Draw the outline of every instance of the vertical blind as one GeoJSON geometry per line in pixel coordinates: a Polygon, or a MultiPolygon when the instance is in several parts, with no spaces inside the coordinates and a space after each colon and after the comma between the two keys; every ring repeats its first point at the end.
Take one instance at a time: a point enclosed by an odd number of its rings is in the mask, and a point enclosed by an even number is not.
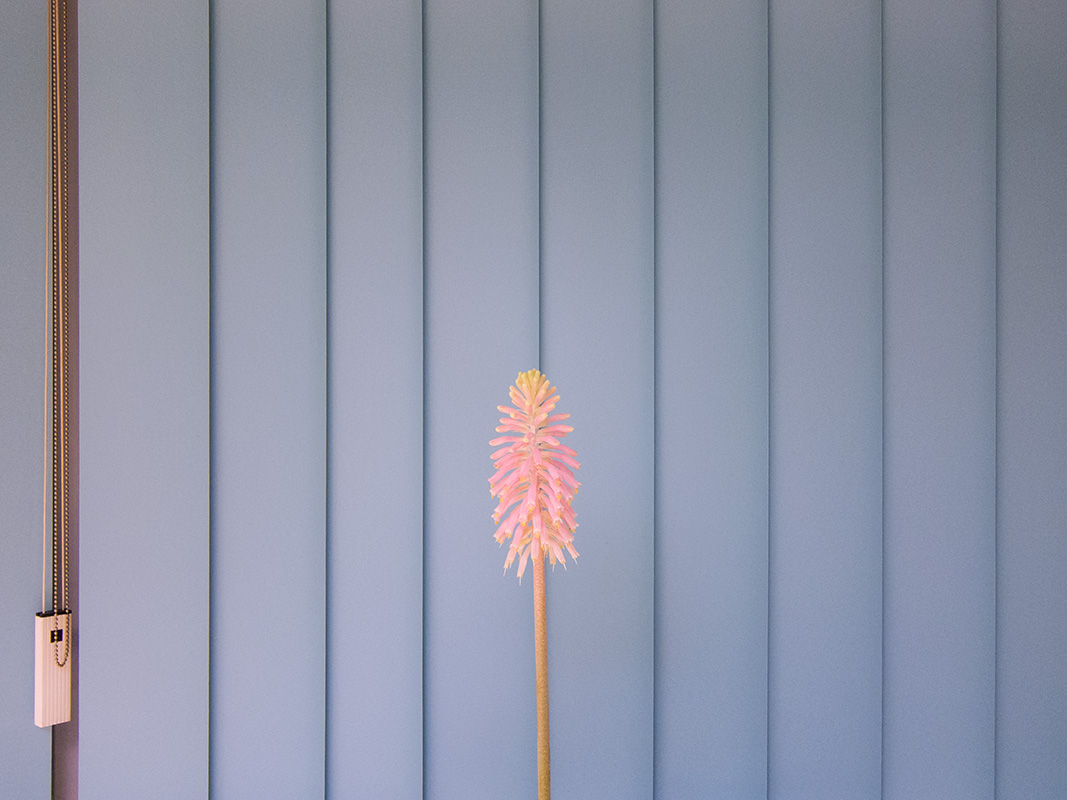
{"type": "Polygon", "coordinates": [[[82,796],[501,798],[531,793],[536,782],[530,584],[500,573],[505,552],[491,545],[488,440],[516,372],[538,366],[560,387],[582,463],[577,563],[547,576],[555,791],[560,798],[1057,797],[1067,793],[1067,276],[1066,11],[1054,1],[776,1],[592,0],[292,3],[199,0],[156,7],[127,2],[81,8],[82,505],[80,774],[82,796]]]}
{"type": "Polygon", "coordinates": [[[34,692],[33,615],[41,610],[43,448],[45,440],[45,390],[49,341],[45,339],[48,262],[48,192],[49,36],[47,4],[0,4],[0,183],[0,510],[0,754],[0,797],[43,797],[50,787],[50,731],[33,725],[34,692]]]}

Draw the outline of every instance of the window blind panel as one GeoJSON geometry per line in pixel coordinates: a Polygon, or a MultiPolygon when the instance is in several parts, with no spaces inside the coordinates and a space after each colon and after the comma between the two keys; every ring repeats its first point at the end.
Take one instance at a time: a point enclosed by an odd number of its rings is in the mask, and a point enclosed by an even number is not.
{"type": "Polygon", "coordinates": [[[656,232],[657,238],[656,349],[656,638],[655,769],[656,797],[765,798],[767,770],[767,592],[768,424],[767,180],[767,6],[748,2],[709,3],[667,0],[656,5],[656,232]]]}
{"type": "Polygon", "coordinates": [[[542,3],[542,321],[542,368],[561,391],[560,409],[573,415],[567,443],[579,453],[581,489],[574,501],[579,524],[574,543],[582,558],[566,572],[558,566],[546,579],[554,787],[559,795],[646,799],[652,792],[653,724],[653,457],[654,427],[653,11],[651,2],[598,3],[588,0],[542,3]]]}
{"type": "Polygon", "coordinates": [[[80,602],[75,611],[80,637],[79,797],[84,798],[139,797],[202,798],[207,795],[209,623],[209,99],[208,8],[204,1],[154,5],[131,3],[83,5],[79,12],[80,126],[80,476],[80,602]]]}
{"type": "Polygon", "coordinates": [[[1061,2],[1000,2],[999,39],[1000,86],[998,116],[998,479],[997,670],[997,797],[1004,799],[1067,796],[1067,535],[1067,273],[1063,259],[1067,250],[1067,149],[1063,132],[1067,129],[1067,51],[1067,8],[1061,2]]]}
{"type": "Polygon", "coordinates": [[[324,790],[325,674],[325,280],[326,276],[325,227],[325,3],[221,2],[213,4],[212,29],[212,635],[211,793],[217,797],[321,797],[324,790]]]}
{"type": "Polygon", "coordinates": [[[770,487],[769,796],[876,798],[880,793],[881,707],[881,431],[882,415],[880,49],[880,3],[873,2],[783,0],[770,6],[770,487]]]}
{"type": "Polygon", "coordinates": [[[47,12],[37,4],[5,4],[0,7],[0,104],[4,111],[0,134],[0,265],[0,407],[0,504],[4,511],[0,550],[0,747],[5,763],[18,767],[0,770],[0,797],[47,798],[51,787],[51,731],[32,727],[34,691],[32,614],[40,610],[44,391],[46,383],[45,282],[47,271],[47,146],[49,82],[47,70],[49,43],[47,12]]]}
{"type": "Polygon", "coordinates": [[[496,546],[488,479],[492,473],[490,441],[517,372],[536,367],[538,334],[537,59],[537,3],[501,3],[490,0],[429,0],[425,5],[425,393],[425,765],[425,798],[497,798],[536,791],[536,757],[531,579],[518,586],[514,570],[501,577],[506,548],[496,546]]]}
{"type": "Polygon", "coordinates": [[[885,608],[884,797],[992,798],[995,623],[995,113],[995,3],[979,0],[963,3],[890,0],[885,6],[885,608]]]}
{"type": "Polygon", "coordinates": [[[422,4],[360,2],[329,7],[329,402],[327,724],[327,794],[332,798],[371,796],[398,798],[422,798],[422,429],[423,425],[422,140],[422,4]]]}

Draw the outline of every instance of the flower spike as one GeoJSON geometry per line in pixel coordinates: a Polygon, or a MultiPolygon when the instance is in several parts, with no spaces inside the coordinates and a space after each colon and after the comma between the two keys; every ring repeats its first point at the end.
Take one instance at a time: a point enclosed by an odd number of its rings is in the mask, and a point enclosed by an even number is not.
{"type": "Polygon", "coordinates": [[[492,517],[499,524],[494,537],[501,544],[510,537],[511,542],[504,566],[505,573],[518,556],[517,574],[520,582],[529,558],[547,553],[551,563],[565,562],[564,550],[576,559],[578,554],[573,544],[573,535],[577,525],[571,503],[579,484],[572,472],[580,467],[575,451],[559,442],[574,428],[561,424],[570,414],[552,414],[559,396],[546,377],[536,369],[519,374],[508,394],[515,407],[497,406],[503,416],[495,432],[503,434],[489,442],[494,447],[506,445],[492,454],[495,473],[489,480],[491,496],[499,500],[492,517]]]}

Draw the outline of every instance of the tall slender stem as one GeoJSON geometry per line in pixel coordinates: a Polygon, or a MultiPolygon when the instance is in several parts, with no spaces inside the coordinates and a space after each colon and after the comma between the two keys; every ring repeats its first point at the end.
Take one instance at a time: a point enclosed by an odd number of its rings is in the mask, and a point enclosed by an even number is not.
{"type": "Polygon", "coordinates": [[[547,647],[547,620],[546,611],[544,554],[535,552],[532,561],[534,580],[535,652],[536,672],[537,732],[538,766],[538,800],[550,800],[551,789],[550,780],[549,713],[547,647]]]}

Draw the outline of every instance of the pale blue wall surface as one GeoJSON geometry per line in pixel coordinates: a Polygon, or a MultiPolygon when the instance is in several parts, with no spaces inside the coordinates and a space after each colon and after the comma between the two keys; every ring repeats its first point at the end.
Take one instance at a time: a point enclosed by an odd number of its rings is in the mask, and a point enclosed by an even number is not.
{"type": "Polygon", "coordinates": [[[561,390],[561,408],[572,414],[573,432],[566,441],[579,453],[581,489],[574,500],[579,526],[574,539],[582,558],[566,572],[557,567],[547,581],[549,664],[553,730],[553,783],[561,797],[647,798],[652,792],[653,732],[653,398],[654,253],[653,112],[653,17],[650,3],[627,1],[610,6],[593,0],[542,3],[542,368],[561,390]]]}
{"type": "Polygon", "coordinates": [[[211,795],[218,798],[322,796],[324,791],[326,619],[325,610],[326,484],[326,3],[215,2],[211,18],[211,218],[212,222],[211,293],[212,370],[211,375],[211,795]]]}
{"type": "Polygon", "coordinates": [[[881,768],[882,333],[880,55],[879,3],[845,0],[817,3],[789,1],[770,4],[770,201],[770,355],[769,794],[777,798],[877,797],[881,768]]]}
{"type": "Polygon", "coordinates": [[[209,449],[209,139],[207,2],[144,5],[135,3],[82,4],[79,22],[80,155],[81,534],[87,543],[80,557],[80,659],[79,798],[190,797],[205,797],[208,777],[209,449]]]}
{"type": "Polygon", "coordinates": [[[655,690],[655,784],[659,797],[766,798],[767,754],[768,332],[767,7],[745,1],[709,4],[699,0],[657,3],[656,210],[656,481],[655,690]]]}
{"type": "Polygon", "coordinates": [[[996,96],[995,3],[994,2],[888,2],[885,7],[884,92],[885,173],[884,210],[885,337],[884,342],[884,798],[989,798],[993,796],[995,606],[996,198],[996,96]]]}
{"type": "MultiPolygon", "coordinates": [[[[1067,268],[1066,16],[1057,3],[920,2],[723,4],[439,2],[302,8],[231,1],[120,9],[82,7],[83,239],[82,791],[85,796],[146,796],[150,780],[183,797],[212,796],[473,797],[532,795],[535,779],[530,585],[499,575],[505,553],[491,542],[488,441],[515,373],[539,364],[560,387],[582,463],[577,565],[548,576],[555,789],[558,797],[990,797],[1056,799],[1067,793],[1067,449],[1067,268]],[[128,615],[151,593],[172,597],[151,614],[167,634],[153,651],[125,634],[128,615]]],[[[36,589],[37,545],[15,546],[5,534],[3,560],[36,589]]],[[[2,375],[33,381],[29,343],[2,375]]],[[[38,110],[5,70],[4,86],[30,119],[38,110]]],[[[26,171],[9,197],[43,196],[26,171]]]]}
{"type": "Polygon", "coordinates": [[[507,386],[520,370],[537,367],[538,318],[537,115],[536,5],[444,0],[425,3],[424,75],[425,233],[425,383],[424,604],[425,798],[509,796],[536,781],[534,707],[523,700],[533,695],[531,579],[518,586],[514,572],[501,574],[506,551],[493,542],[492,503],[488,490],[498,405],[508,403],[507,386]]]}
{"type": "Polygon", "coordinates": [[[326,788],[329,798],[384,796],[396,798],[422,798],[423,488],[423,409],[422,62],[410,54],[421,49],[422,23],[419,2],[389,3],[369,1],[329,6],[329,175],[328,398],[330,438],[328,459],[326,788]]]}
{"type": "Polygon", "coordinates": [[[1067,5],[1057,1],[1027,2],[1004,0],[999,4],[998,220],[997,659],[996,666],[997,796],[1003,800],[1067,796],[1067,225],[1067,45],[1067,5]]]}

